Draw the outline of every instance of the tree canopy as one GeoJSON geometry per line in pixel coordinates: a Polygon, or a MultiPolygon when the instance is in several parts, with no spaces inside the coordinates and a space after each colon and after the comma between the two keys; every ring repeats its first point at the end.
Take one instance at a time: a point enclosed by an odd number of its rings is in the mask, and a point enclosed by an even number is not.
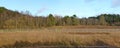
{"type": "Polygon", "coordinates": [[[58,16],[51,14],[50,13],[47,17],[41,16],[36,16],[38,17],[31,15],[31,14],[27,12],[21,13],[17,11],[13,11],[5,8],[6,7],[0,7],[0,29],[6,29],[21,28],[39,28],[43,27],[58,26],[71,26],[75,25],[73,26],[78,25],[100,25],[115,26],[120,26],[120,15],[118,14],[104,14],[98,15],[94,17],[93,15],[93,17],[83,18],[78,18],[77,15],[73,14],[75,15],[69,16],[67,15],[63,17],[58,15],[58,16]]]}

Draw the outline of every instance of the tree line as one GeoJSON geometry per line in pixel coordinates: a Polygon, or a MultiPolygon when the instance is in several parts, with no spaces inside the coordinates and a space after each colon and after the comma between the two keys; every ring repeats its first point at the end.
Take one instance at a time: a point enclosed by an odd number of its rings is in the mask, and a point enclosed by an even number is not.
{"type": "Polygon", "coordinates": [[[111,26],[120,26],[120,15],[118,14],[103,14],[91,17],[85,18],[78,18],[77,15],[67,16],[62,17],[62,16],[50,14],[46,17],[44,16],[36,16],[32,15],[28,12],[22,12],[14,11],[7,9],[4,7],[0,7],[0,29],[13,29],[17,28],[16,29],[20,28],[24,29],[25,28],[39,28],[43,27],[58,26],[69,26],[84,25],[96,25],[111,26]]]}

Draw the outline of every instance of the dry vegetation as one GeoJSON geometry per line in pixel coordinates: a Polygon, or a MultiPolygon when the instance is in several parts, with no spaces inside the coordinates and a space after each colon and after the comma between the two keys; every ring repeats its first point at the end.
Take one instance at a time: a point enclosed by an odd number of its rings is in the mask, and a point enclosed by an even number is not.
{"type": "MultiPolygon", "coordinates": [[[[65,28],[61,27],[56,27],[58,28],[52,27],[50,28],[39,29],[29,30],[25,30],[27,31],[23,30],[18,32],[19,31],[9,31],[9,29],[6,33],[5,31],[1,32],[0,33],[0,46],[8,48],[7,47],[9,48],[12,47],[10,48],[15,47],[19,47],[34,46],[107,46],[116,47],[120,47],[120,34],[119,36],[120,32],[119,31],[117,32],[101,32],[103,31],[99,32],[95,31],[97,32],[79,32],[81,31],[77,32],[73,30],[74,31],[72,31],[66,27],[66,28],[66,30],[70,30],[71,32],[64,31],[66,32],[60,32],[60,30],[61,30],[65,29],[65,28]],[[57,29],[58,31],[56,31],[57,29]]],[[[81,28],[76,27],[79,29],[81,28]]],[[[73,29],[72,27],[71,29],[73,29]]]]}

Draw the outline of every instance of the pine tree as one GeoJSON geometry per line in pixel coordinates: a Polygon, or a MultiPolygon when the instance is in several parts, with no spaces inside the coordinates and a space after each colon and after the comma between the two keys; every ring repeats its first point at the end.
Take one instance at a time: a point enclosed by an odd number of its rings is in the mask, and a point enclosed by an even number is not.
{"type": "Polygon", "coordinates": [[[79,24],[79,20],[78,20],[76,15],[74,15],[71,17],[72,23],[70,24],[74,25],[78,25],[79,24]]]}
{"type": "Polygon", "coordinates": [[[100,26],[101,25],[107,25],[107,23],[104,16],[100,16],[99,19],[100,26]]]}
{"type": "Polygon", "coordinates": [[[55,19],[55,18],[52,14],[49,14],[48,18],[47,16],[47,26],[54,26],[56,24],[55,19]]]}

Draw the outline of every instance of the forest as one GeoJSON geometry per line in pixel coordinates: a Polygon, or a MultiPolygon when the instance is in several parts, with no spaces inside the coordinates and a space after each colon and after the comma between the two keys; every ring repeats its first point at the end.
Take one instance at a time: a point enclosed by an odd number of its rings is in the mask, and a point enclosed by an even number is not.
{"type": "Polygon", "coordinates": [[[70,16],[67,15],[62,17],[62,16],[50,14],[47,16],[37,16],[31,15],[28,11],[24,12],[15,11],[8,9],[4,7],[0,7],[0,29],[25,29],[23,28],[28,29],[26,28],[34,29],[44,27],[59,26],[70,26],[85,25],[94,25],[109,26],[120,26],[120,15],[118,14],[102,14],[94,16],[88,17],[80,18],[76,15],[75,14],[70,16]]]}

